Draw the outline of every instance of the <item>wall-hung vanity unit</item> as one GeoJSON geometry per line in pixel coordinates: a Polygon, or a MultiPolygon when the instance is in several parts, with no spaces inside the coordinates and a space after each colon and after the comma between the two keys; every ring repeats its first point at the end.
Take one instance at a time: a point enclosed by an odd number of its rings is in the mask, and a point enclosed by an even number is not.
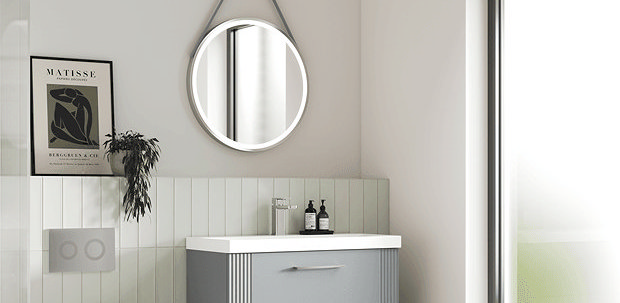
{"type": "Polygon", "coordinates": [[[290,302],[305,303],[340,303],[344,302],[367,303],[398,303],[398,250],[401,245],[401,236],[364,234],[304,235],[273,236],[219,237],[195,237],[187,238],[186,246],[187,254],[187,303],[286,303],[290,302]]]}

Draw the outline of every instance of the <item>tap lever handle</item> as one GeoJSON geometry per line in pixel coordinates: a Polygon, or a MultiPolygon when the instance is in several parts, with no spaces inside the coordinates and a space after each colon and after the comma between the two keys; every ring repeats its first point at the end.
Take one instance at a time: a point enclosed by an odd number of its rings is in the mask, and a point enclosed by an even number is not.
{"type": "Polygon", "coordinates": [[[275,205],[288,205],[288,203],[287,199],[283,198],[273,198],[272,200],[272,204],[275,205]]]}
{"type": "Polygon", "coordinates": [[[297,205],[275,205],[275,208],[278,209],[283,209],[288,210],[297,209],[297,205]]]}

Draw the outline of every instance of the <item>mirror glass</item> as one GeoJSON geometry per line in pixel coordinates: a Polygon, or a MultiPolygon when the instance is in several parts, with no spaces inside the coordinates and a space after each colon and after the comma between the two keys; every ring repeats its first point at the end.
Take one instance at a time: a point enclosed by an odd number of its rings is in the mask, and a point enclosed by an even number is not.
{"type": "Polygon", "coordinates": [[[190,65],[189,82],[190,96],[193,109],[202,126],[215,138],[227,146],[244,151],[258,151],[270,148],[282,142],[292,131],[299,122],[306,106],[307,92],[307,77],[305,68],[298,51],[295,46],[285,34],[267,22],[253,19],[236,19],[222,23],[209,32],[200,44],[190,65]]]}

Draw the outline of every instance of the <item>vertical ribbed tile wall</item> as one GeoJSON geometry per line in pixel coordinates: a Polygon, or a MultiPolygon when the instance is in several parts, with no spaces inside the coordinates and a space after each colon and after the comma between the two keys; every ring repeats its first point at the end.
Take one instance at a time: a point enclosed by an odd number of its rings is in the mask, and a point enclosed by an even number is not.
{"type": "Polygon", "coordinates": [[[381,249],[381,303],[395,303],[399,302],[399,268],[398,249],[381,249]]]}
{"type": "MultiPolygon", "coordinates": [[[[193,236],[256,235],[269,234],[271,197],[290,197],[291,204],[299,206],[292,214],[288,227],[288,233],[295,233],[303,227],[303,211],[309,199],[326,199],[331,228],[340,233],[389,233],[388,197],[389,187],[388,180],[364,179],[238,178],[154,178],[150,191],[153,207],[151,214],[138,222],[125,222],[120,205],[124,184],[121,177],[31,177],[30,259],[31,303],[60,303],[173,302],[186,303],[185,248],[185,237],[193,236]],[[91,273],[48,273],[48,246],[44,230],[52,228],[94,228],[98,227],[116,227],[116,270],[111,272],[91,273]]],[[[242,295],[237,302],[246,302],[242,295]]]]}

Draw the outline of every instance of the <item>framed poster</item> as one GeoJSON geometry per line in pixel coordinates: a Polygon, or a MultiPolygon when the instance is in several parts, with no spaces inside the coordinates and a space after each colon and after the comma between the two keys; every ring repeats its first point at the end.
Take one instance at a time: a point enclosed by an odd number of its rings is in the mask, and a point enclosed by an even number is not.
{"type": "Polygon", "coordinates": [[[106,134],[111,134],[114,126],[113,107],[112,62],[107,61],[58,58],[31,56],[31,123],[32,175],[113,175],[110,166],[104,155],[105,151],[103,144],[106,134]]]}

